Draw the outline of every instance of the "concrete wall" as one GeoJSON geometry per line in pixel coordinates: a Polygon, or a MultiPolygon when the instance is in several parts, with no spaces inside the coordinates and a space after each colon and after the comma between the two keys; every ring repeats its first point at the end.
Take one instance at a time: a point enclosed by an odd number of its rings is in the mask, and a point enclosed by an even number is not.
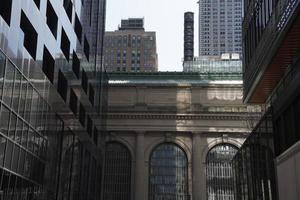
{"type": "Polygon", "coordinates": [[[300,198],[300,142],[299,142],[285,152],[277,158],[277,173],[278,185],[279,199],[282,200],[299,200],[300,198]]]}

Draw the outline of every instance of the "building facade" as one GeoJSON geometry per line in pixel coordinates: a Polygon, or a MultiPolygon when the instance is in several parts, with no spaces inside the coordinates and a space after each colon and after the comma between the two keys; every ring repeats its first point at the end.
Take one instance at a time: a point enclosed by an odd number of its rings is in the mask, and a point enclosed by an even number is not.
{"type": "Polygon", "coordinates": [[[138,18],[130,18],[127,20],[122,20],[121,25],[117,31],[109,31],[105,32],[104,41],[104,65],[107,71],[110,72],[114,71],[117,72],[119,71],[124,72],[154,72],[158,70],[158,58],[156,48],[156,36],[155,32],[145,31],[144,28],[144,19],[138,18]]]}
{"type": "MultiPolygon", "coordinates": [[[[262,161],[267,163],[261,166],[261,170],[271,174],[257,173],[258,180],[264,180],[264,185],[275,180],[276,184],[275,192],[266,199],[299,199],[300,162],[299,158],[300,152],[299,115],[300,117],[300,95],[299,91],[300,85],[299,78],[300,74],[299,70],[300,62],[299,56],[300,42],[299,34],[300,24],[300,0],[288,0],[274,1],[266,0],[259,2],[254,0],[245,1],[245,15],[243,25],[243,40],[244,54],[243,58],[244,66],[244,100],[246,103],[259,104],[265,104],[268,109],[267,116],[262,118],[260,124],[267,128],[256,128],[250,137],[255,138],[268,138],[268,144],[253,140],[254,145],[268,149],[265,153],[262,161]],[[268,170],[273,164],[275,170],[268,170]]],[[[243,190],[237,194],[248,197],[262,195],[264,191],[258,190],[253,186],[253,182],[245,181],[244,186],[252,189],[243,190]]],[[[247,160],[244,165],[250,164],[247,159],[246,155],[255,155],[250,149],[248,154],[240,153],[237,163],[241,166],[241,160],[247,160]]],[[[244,171],[244,177],[250,174],[244,171]]],[[[254,159],[253,162],[258,161],[254,159]]]]}
{"type": "Polygon", "coordinates": [[[235,53],[242,54],[242,28],[243,6],[243,0],[199,0],[198,5],[199,3],[199,56],[206,56],[210,55],[215,56],[219,56],[223,53],[235,53]]]}
{"type": "Polygon", "coordinates": [[[119,199],[138,200],[176,199],[180,200],[201,199],[234,199],[233,174],[231,160],[244,141],[252,127],[257,115],[255,108],[242,104],[242,88],[241,73],[167,73],[159,72],[157,73],[110,73],[108,97],[109,101],[107,120],[106,154],[105,162],[103,194],[105,199],[115,200],[119,199]]]}
{"type": "Polygon", "coordinates": [[[105,132],[105,117],[102,113],[107,109],[105,105],[106,97],[107,78],[102,66],[102,47],[104,31],[105,0],[63,0],[2,0],[0,7],[0,116],[0,200],[17,199],[39,200],[80,199],[99,199],[101,195],[102,170],[104,153],[101,139],[105,132]]]}

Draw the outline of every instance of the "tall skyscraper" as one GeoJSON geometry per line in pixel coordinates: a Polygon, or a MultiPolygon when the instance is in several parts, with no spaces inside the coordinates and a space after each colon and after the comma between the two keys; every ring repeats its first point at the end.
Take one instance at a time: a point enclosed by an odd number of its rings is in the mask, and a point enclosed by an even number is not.
{"type": "Polygon", "coordinates": [[[193,60],[194,56],[194,13],[192,12],[186,12],[184,15],[184,61],[189,61],[193,60]]]}
{"type": "Polygon", "coordinates": [[[0,131],[0,199],[53,200],[63,199],[92,200],[100,199],[100,192],[102,172],[101,141],[105,129],[103,115],[105,109],[106,91],[107,79],[102,66],[102,47],[104,31],[105,0],[1,0],[0,7],[0,131]]]}
{"type": "Polygon", "coordinates": [[[155,32],[144,31],[144,19],[140,18],[129,18],[121,21],[121,25],[117,31],[113,31],[105,32],[104,41],[104,65],[107,71],[118,71],[127,72],[134,71],[138,72],[143,71],[147,71],[149,72],[158,70],[158,61],[156,49],[156,36],[155,32]]]}
{"type": "Polygon", "coordinates": [[[242,54],[242,32],[243,0],[199,0],[199,56],[203,56],[212,55],[219,56],[224,53],[237,53],[242,54]]]}

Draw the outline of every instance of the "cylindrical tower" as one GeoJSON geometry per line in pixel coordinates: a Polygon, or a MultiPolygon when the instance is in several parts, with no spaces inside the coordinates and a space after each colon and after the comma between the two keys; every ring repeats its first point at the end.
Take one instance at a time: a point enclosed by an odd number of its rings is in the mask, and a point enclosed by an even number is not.
{"type": "Polygon", "coordinates": [[[185,12],[184,15],[184,61],[192,61],[194,56],[194,13],[192,12],[185,12]]]}

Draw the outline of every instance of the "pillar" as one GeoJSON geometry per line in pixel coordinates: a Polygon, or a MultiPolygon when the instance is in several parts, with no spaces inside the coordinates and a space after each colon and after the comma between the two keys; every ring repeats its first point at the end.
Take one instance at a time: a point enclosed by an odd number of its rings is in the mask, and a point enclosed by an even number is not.
{"type": "Polygon", "coordinates": [[[135,173],[135,192],[134,190],[135,196],[135,200],[142,200],[146,198],[144,198],[145,192],[145,165],[144,146],[144,132],[138,132],[136,136],[136,145],[135,152],[136,156],[135,173]]]}
{"type": "Polygon", "coordinates": [[[192,199],[195,200],[201,200],[201,193],[202,191],[201,190],[203,182],[202,168],[201,151],[201,141],[199,133],[194,133],[193,136],[192,156],[192,171],[193,175],[192,182],[192,199]]]}

